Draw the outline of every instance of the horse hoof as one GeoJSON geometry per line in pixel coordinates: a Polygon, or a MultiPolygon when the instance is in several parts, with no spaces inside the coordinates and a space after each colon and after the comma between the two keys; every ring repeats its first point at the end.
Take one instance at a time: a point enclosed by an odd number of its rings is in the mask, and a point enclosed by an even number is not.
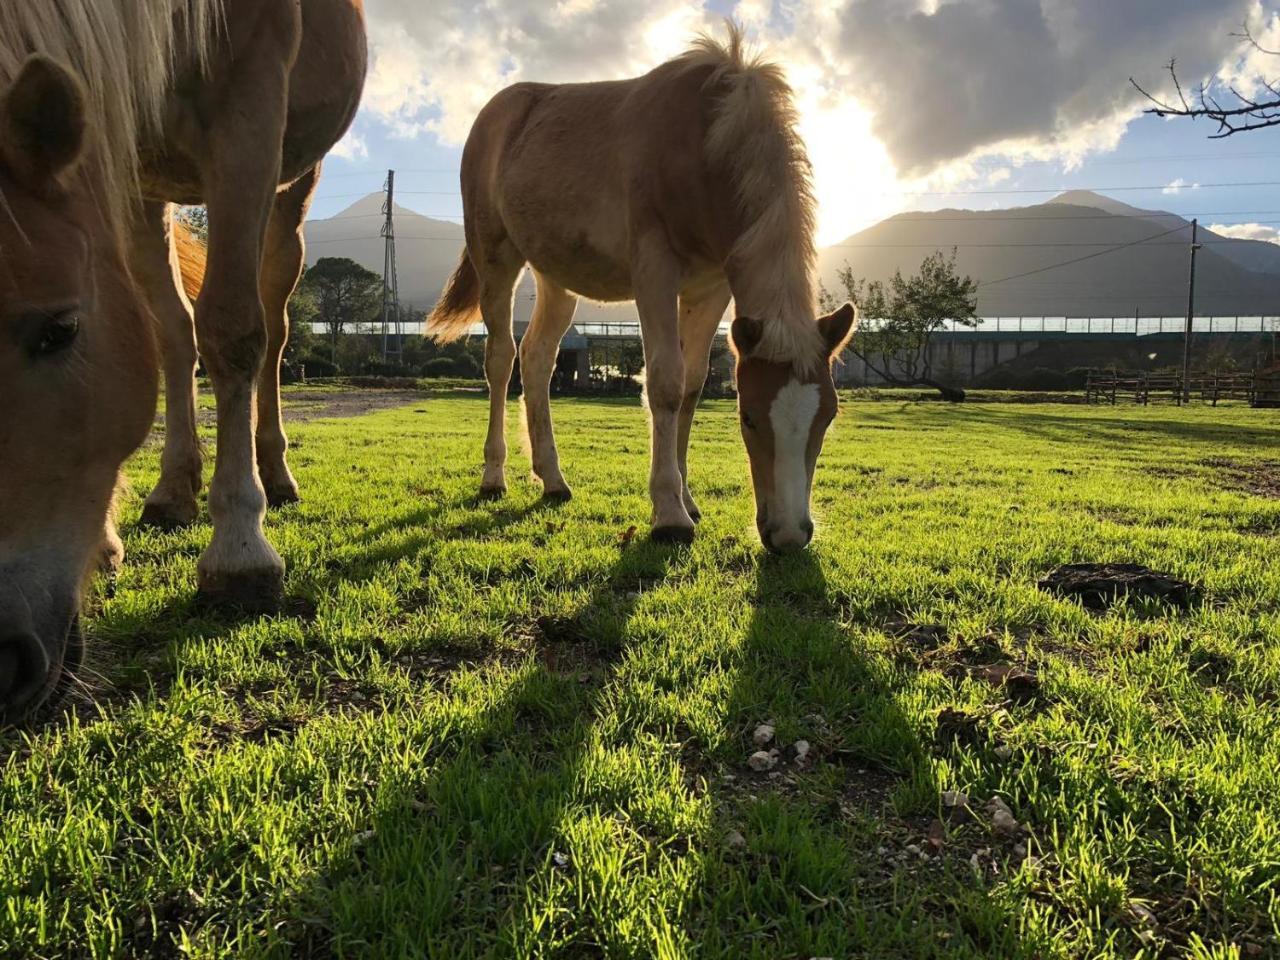
{"type": "Polygon", "coordinates": [[[693,527],[673,526],[661,526],[653,528],[650,539],[657,544],[667,544],[686,545],[694,543],[695,533],[693,527]]]}
{"type": "Polygon", "coordinates": [[[140,527],[162,531],[173,531],[190,525],[195,522],[198,509],[193,506],[183,507],[171,504],[147,502],[144,506],[139,522],[140,527]]]}
{"type": "Polygon", "coordinates": [[[479,499],[484,500],[497,500],[505,498],[507,491],[506,485],[500,486],[482,486],[479,492],[479,499]]]}
{"type": "Polygon", "coordinates": [[[283,597],[283,575],[280,571],[272,570],[248,571],[226,574],[202,575],[196,603],[202,608],[254,615],[276,614],[281,609],[283,597]]]}
{"type": "Polygon", "coordinates": [[[265,491],[269,508],[278,508],[300,502],[300,496],[296,487],[288,486],[269,488],[265,491]]]}
{"type": "Polygon", "coordinates": [[[561,504],[570,502],[572,499],[572,491],[568,488],[544,490],[543,501],[554,504],[561,504]]]}

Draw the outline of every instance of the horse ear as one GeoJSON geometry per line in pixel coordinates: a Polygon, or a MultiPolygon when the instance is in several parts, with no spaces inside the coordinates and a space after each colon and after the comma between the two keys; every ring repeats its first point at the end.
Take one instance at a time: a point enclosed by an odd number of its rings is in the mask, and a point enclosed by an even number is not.
{"type": "Polygon", "coordinates": [[[857,319],[857,311],[852,303],[847,303],[832,314],[820,318],[818,324],[828,351],[828,355],[833,357],[838,355],[852,337],[857,319]]]}
{"type": "Polygon", "coordinates": [[[734,350],[740,360],[749,356],[759,344],[763,335],[763,324],[758,320],[746,317],[739,317],[734,320],[731,329],[731,339],[734,350]]]}
{"type": "Polygon", "coordinates": [[[77,165],[83,154],[86,134],[85,97],[81,84],[74,76],[52,59],[34,54],[25,61],[0,104],[0,158],[18,180],[30,188],[37,189],[50,185],[77,165]]]}

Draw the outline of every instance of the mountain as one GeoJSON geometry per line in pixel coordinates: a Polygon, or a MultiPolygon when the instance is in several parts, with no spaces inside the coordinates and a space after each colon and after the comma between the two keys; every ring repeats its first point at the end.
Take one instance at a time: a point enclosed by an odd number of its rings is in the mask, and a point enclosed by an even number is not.
{"type": "MultiPolygon", "coordinates": [[[[829,288],[846,263],[857,277],[886,280],[897,270],[910,274],[931,251],[956,249],[958,270],[988,285],[979,290],[978,313],[985,316],[1179,316],[1185,314],[1190,233],[1188,220],[1167,212],[1142,210],[1089,191],[1072,191],[1040,205],[989,211],[945,210],[897,215],[820,252],[821,273],[829,288]]],[[[1260,241],[1231,241],[1201,227],[1197,269],[1197,313],[1201,315],[1275,315],[1280,312],[1280,247],[1260,241]]]]}
{"type": "MultiPolygon", "coordinates": [[[[820,252],[820,271],[827,289],[838,290],[838,270],[847,264],[858,277],[886,280],[897,270],[909,275],[931,251],[956,249],[959,270],[989,285],[980,288],[978,313],[985,316],[1184,316],[1188,262],[1189,222],[1172,213],[1140,209],[1088,191],[1071,191],[1041,205],[989,211],[946,210],[900,214],[820,252]]],[[[1280,246],[1259,241],[1229,240],[1201,227],[1197,270],[1197,313],[1204,315],[1280,315],[1280,246]]],[[[464,241],[461,225],[432,218],[396,206],[398,275],[402,302],[423,311],[431,308],[455,265],[464,241]]],[[[384,244],[380,237],[382,194],[371,194],[332,218],[307,222],[307,263],[326,256],[346,256],[381,274],[384,244]]],[[[583,302],[576,317],[582,323],[634,318],[634,306],[604,306],[583,302]]],[[[516,321],[527,321],[533,307],[533,281],[526,274],[516,297],[516,321]]]]}

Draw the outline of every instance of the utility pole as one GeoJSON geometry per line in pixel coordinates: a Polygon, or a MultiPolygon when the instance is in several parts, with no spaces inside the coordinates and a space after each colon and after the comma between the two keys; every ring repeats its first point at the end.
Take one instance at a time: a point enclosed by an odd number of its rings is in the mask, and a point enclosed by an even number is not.
{"type": "Polygon", "coordinates": [[[389,170],[385,186],[386,197],[383,207],[385,218],[381,231],[384,242],[384,258],[382,320],[382,343],[383,363],[389,363],[393,359],[399,362],[403,355],[403,345],[398,293],[394,216],[394,194],[395,170],[389,170]],[[392,346],[392,329],[394,325],[394,346],[392,346]]]}
{"type": "Polygon", "coordinates": [[[1202,247],[1198,242],[1198,219],[1193,219],[1190,252],[1190,262],[1188,282],[1188,301],[1184,341],[1184,353],[1182,369],[1182,403],[1190,403],[1190,384],[1189,380],[1195,301],[1195,288],[1197,252],[1202,247]]]}

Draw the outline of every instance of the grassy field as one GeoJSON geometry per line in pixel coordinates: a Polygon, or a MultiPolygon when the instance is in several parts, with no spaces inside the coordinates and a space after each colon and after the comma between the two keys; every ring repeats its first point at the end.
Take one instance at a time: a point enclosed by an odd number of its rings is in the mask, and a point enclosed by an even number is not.
{"type": "Polygon", "coordinates": [[[1280,564],[1280,475],[1261,465],[1280,445],[1275,413],[1236,409],[848,403],[819,465],[816,547],[800,558],[769,559],[757,545],[746,465],[730,403],[707,403],[694,430],[693,488],[706,517],[692,549],[648,544],[646,421],[636,402],[557,401],[563,463],[577,496],[565,507],[541,504],[513,424],[512,495],[502,503],[476,502],[485,400],[454,394],[348,417],[295,423],[293,462],[306,502],[270,515],[268,532],[290,565],[283,615],[243,621],[196,605],[193,570],[209,526],[174,534],[143,533],[134,524],[158,466],[155,446],[134,460],[122,528],[130,558],[112,593],[103,584],[91,601],[88,688],[72,712],[28,731],[0,733],[0,956],[685,957],[1244,957],[1280,955],[1280,564]],[[1096,614],[1036,586],[1060,562],[1137,561],[1196,582],[1203,597],[1189,612],[1132,600],[1096,614]],[[768,721],[778,755],[752,760],[756,727],[768,721]]]}

